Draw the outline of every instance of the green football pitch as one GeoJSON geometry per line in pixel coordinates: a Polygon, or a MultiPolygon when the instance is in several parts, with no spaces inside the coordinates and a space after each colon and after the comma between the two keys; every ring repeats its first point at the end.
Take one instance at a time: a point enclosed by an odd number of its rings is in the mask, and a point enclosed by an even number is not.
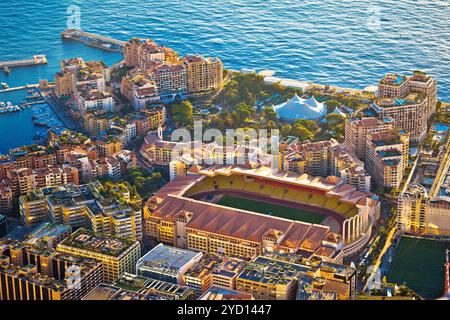
{"type": "Polygon", "coordinates": [[[325,220],[326,216],[316,213],[300,209],[293,208],[274,204],[262,201],[239,197],[226,195],[218,203],[219,205],[260,213],[283,218],[305,222],[319,224],[325,220]]]}
{"type": "Polygon", "coordinates": [[[401,238],[396,250],[395,256],[391,265],[387,278],[389,283],[405,284],[424,298],[438,298],[444,293],[445,263],[445,250],[450,248],[450,244],[434,240],[422,239],[405,236],[401,238]]]}

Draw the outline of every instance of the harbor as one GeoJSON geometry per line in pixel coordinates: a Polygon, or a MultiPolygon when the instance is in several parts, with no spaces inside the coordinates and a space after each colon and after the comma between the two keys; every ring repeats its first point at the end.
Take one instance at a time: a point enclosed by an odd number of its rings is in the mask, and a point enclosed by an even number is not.
{"type": "Polygon", "coordinates": [[[67,128],[50,106],[48,105],[46,101],[34,87],[13,92],[5,93],[0,95],[0,133],[6,138],[0,147],[0,153],[6,153],[11,148],[23,145],[36,144],[45,145],[48,137],[48,131],[61,132],[67,128]]]}
{"type": "Polygon", "coordinates": [[[76,41],[87,45],[107,51],[114,52],[124,52],[124,47],[126,42],[95,34],[73,29],[69,29],[62,32],[61,36],[63,39],[76,41]]]}

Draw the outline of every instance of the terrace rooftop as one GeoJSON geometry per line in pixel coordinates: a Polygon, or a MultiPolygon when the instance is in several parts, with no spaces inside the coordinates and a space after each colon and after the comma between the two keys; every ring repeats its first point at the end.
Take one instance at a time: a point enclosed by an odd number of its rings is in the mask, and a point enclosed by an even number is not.
{"type": "Polygon", "coordinates": [[[271,285],[285,285],[292,281],[297,277],[300,272],[308,272],[309,267],[282,261],[276,260],[269,258],[260,256],[247,265],[238,277],[239,278],[256,282],[259,282],[271,285]]]}
{"type": "Polygon", "coordinates": [[[116,238],[99,236],[95,235],[93,232],[83,229],[79,229],[69,237],[62,241],[58,246],[64,246],[71,247],[103,254],[109,256],[118,257],[129,248],[136,242],[116,238]]]}

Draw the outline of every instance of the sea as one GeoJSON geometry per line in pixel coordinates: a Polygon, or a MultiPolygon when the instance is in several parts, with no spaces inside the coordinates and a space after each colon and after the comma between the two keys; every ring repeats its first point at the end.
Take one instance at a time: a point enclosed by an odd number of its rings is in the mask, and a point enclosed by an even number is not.
{"type": "MultiPolygon", "coordinates": [[[[346,87],[363,88],[374,84],[387,72],[408,73],[416,69],[427,71],[438,80],[439,98],[449,101],[450,69],[450,2],[446,0],[389,0],[371,1],[349,0],[126,0],[79,1],[9,0],[0,2],[0,60],[26,59],[36,54],[46,54],[48,65],[13,69],[9,77],[0,70],[0,82],[7,82],[10,87],[34,83],[42,79],[52,80],[55,72],[59,70],[60,60],[75,57],[82,57],[86,60],[102,60],[111,65],[121,59],[121,54],[107,52],[70,41],[62,41],[60,33],[69,27],[80,27],[84,30],[126,41],[133,37],[148,37],[163,45],[171,47],[181,54],[196,53],[220,57],[226,68],[237,70],[244,68],[260,70],[265,69],[276,71],[276,76],[346,87]]],[[[0,153],[7,153],[11,148],[32,142],[35,129],[31,117],[31,111],[0,115],[0,153]]],[[[0,95],[0,101],[20,103],[27,92],[20,91],[0,95]]]]}

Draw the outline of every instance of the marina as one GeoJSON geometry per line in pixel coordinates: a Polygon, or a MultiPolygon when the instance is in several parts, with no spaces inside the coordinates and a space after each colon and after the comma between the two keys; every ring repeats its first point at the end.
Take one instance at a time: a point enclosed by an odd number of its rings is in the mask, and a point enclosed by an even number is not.
{"type": "Polygon", "coordinates": [[[49,130],[56,132],[60,132],[66,129],[63,123],[58,116],[48,104],[44,97],[34,88],[30,88],[6,93],[0,95],[0,121],[2,125],[0,127],[0,132],[5,138],[0,147],[0,153],[6,153],[11,148],[27,144],[36,144],[45,145],[49,130]],[[12,136],[16,137],[13,139],[7,139],[12,136]]]}

